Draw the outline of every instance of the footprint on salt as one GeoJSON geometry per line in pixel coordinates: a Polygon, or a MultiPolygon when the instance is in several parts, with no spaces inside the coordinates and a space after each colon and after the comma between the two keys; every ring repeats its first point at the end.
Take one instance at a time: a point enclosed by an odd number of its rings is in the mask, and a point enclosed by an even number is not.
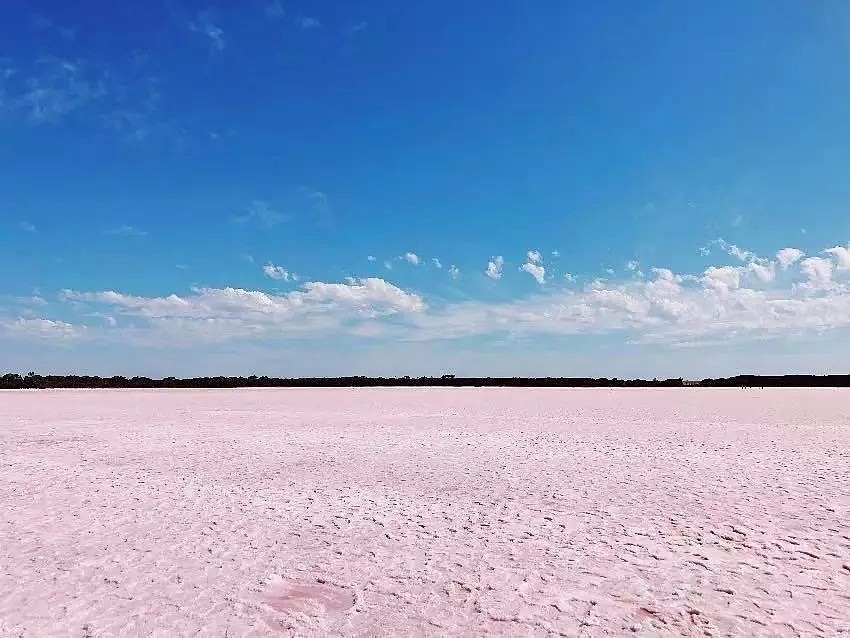
{"type": "Polygon", "coordinates": [[[353,607],[355,601],[352,593],[344,588],[320,582],[308,583],[291,583],[281,582],[269,589],[263,596],[263,601],[269,606],[279,612],[290,613],[296,612],[315,617],[340,615],[349,609],[353,607]]]}

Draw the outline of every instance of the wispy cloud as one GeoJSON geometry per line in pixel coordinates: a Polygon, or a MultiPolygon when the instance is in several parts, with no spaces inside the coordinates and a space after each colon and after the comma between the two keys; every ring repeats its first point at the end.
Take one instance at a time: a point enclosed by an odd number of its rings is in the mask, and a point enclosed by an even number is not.
{"type": "Polygon", "coordinates": [[[36,13],[32,15],[32,23],[34,28],[38,30],[45,31],[59,35],[64,40],[69,42],[74,40],[76,36],[76,30],[72,28],[59,25],[54,22],[42,14],[36,13]]]}
{"type": "Polygon", "coordinates": [[[458,279],[460,275],[460,271],[458,267],[454,265],[451,265],[448,270],[449,275],[451,279],[456,280],[458,279]]]}
{"type": "Polygon", "coordinates": [[[13,76],[19,82],[7,86],[5,91],[9,105],[7,110],[20,112],[31,124],[55,124],[67,116],[107,97],[109,93],[106,77],[88,69],[83,61],[65,59],[54,57],[44,57],[39,59],[29,73],[17,73],[13,76]]]}
{"type": "Polygon", "coordinates": [[[306,30],[316,29],[321,27],[321,22],[317,19],[313,17],[303,16],[297,19],[296,23],[301,29],[306,30]]]}
{"type": "Polygon", "coordinates": [[[355,23],[348,26],[347,31],[351,33],[355,33],[363,30],[368,26],[369,22],[364,20],[355,23]]]}
{"type": "Polygon", "coordinates": [[[105,229],[104,229],[103,233],[107,235],[132,237],[137,237],[146,236],[147,232],[134,227],[130,225],[121,225],[105,229]]]}
{"type": "Polygon", "coordinates": [[[435,257],[434,256],[431,260],[433,265],[438,269],[442,269],[442,264],[439,258],[435,257]]]}
{"type": "Polygon", "coordinates": [[[189,30],[200,33],[206,36],[211,50],[215,52],[222,52],[226,47],[226,39],[224,31],[214,23],[211,13],[207,10],[198,14],[197,18],[193,21],[189,23],[189,30]]]}
{"type": "Polygon", "coordinates": [[[37,231],[36,226],[29,222],[25,221],[21,221],[18,225],[18,228],[23,231],[29,233],[36,233],[37,231]]]}
{"type": "Polygon", "coordinates": [[[244,213],[233,216],[232,219],[235,222],[245,224],[253,223],[268,228],[278,225],[288,220],[289,216],[282,212],[271,207],[270,203],[260,200],[255,200],[249,205],[244,213]]]}
{"type": "Polygon", "coordinates": [[[335,224],[335,219],[331,210],[330,200],[326,193],[313,189],[306,189],[306,197],[310,205],[315,220],[318,225],[326,230],[332,229],[335,224]]]}
{"type": "Polygon", "coordinates": [[[265,4],[264,8],[264,12],[267,17],[274,19],[279,19],[285,16],[285,8],[280,0],[273,0],[265,4]]]}
{"type": "Polygon", "coordinates": [[[417,266],[421,263],[418,255],[412,252],[406,252],[403,256],[404,260],[413,265],[417,266]]]}

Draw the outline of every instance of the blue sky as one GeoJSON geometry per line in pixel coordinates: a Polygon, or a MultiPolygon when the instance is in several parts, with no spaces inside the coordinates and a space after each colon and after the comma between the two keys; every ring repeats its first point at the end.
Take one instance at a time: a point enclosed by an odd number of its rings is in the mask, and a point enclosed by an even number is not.
{"type": "Polygon", "coordinates": [[[128,374],[509,374],[640,376],[846,371],[850,321],[850,84],[850,8],[844,2],[501,2],[201,2],[152,0],[112,3],[8,0],[0,11],[0,354],[5,369],[128,374]]]}

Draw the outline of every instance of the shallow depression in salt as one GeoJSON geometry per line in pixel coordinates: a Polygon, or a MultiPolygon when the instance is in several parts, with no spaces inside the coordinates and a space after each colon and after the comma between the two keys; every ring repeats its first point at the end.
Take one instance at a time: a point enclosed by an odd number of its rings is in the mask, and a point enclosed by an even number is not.
{"type": "Polygon", "coordinates": [[[843,390],[634,389],[397,389],[0,392],[0,636],[274,635],[643,635],[850,636],[850,392],[843,390]]]}

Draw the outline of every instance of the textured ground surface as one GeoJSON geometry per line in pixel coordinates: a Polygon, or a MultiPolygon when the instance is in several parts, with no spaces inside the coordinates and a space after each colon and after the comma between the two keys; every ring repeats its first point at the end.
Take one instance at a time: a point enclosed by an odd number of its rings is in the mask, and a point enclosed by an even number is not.
{"type": "Polygon", "coordinates": [[[0,392],[0,636],[348,635],[633,635],[850,636],[850,392],[835,390],[755,390],[316,389],[312,390],[0,392]]]}

